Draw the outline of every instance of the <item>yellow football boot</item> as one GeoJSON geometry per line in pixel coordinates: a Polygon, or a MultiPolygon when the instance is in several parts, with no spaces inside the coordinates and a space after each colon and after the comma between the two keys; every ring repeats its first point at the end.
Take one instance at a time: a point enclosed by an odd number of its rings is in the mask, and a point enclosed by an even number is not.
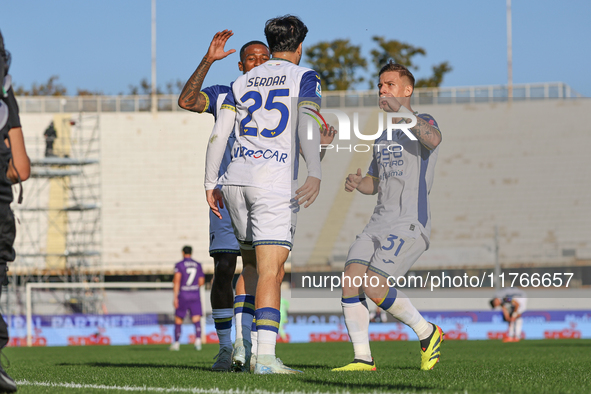
{"type": "Polygon", "coordinates": [[[332,369],[332,371],[376,371],[376,366],[373,357],[371,362],[364,361],[362,360],[356,359],[351,363],[343,367],[332,369]]]}
{"type": "Polygon", "coordinates": [[[430,370],[439,362],[440,358],[440,348],[443,341],[444,334],[441,328],[433,323],[434,330],[429,339],[429,344],[426,348],[421,346],[421,370],[430,370]]]}

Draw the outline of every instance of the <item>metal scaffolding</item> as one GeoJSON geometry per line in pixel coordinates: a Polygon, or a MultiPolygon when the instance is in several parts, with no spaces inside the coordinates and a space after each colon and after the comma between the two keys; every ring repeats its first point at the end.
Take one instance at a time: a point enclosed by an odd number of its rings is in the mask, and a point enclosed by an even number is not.
{"type": "MultiPolygon", "coordinates": [[[[53,124],[55,137],[46,131],[45,138],[31,143],[26,141],[31,164],[31,178],[24,184],[25,196],[22,204],[12,204],[17,220],[16,261],[9,265],[11,281],[1,305],[3,312],[8,315],[22,315],[25,311],[25,285],[30,282],[92,283],[104,281],[101,253],[101,190],[99,115],[81,113],[77,115],[55,114],[53,124]]],[[[34,293],[34,306],[45,313],[102,313],[101,293],[93,289],[78,288],[60,292],[52,291],[34,293]]]]}

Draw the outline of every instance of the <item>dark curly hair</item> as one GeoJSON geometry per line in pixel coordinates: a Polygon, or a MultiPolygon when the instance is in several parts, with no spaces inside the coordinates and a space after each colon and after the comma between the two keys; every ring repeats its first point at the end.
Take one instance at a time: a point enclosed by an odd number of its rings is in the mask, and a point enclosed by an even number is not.
{"type": "Polygon", "coordinates": [[[286,15],[271,19],[266,22],[264,31],[271,53],[278,52],[295,52],[300,44],[303,42],[307,34],[308,30],[306,26],[298,17],[291,15],[286,15]]]}

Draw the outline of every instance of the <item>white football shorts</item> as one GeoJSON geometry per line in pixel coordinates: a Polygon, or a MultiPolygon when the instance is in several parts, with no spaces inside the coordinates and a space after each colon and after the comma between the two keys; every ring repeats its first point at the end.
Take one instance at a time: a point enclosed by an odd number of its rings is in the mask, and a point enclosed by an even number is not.
{"type": "Polygon", "coordinates": [[[231,219],[235,235],[239,242],[242,249],[250,249],[259,245],[279,245],[291,250],[296,227],[298,204],[292,202],[290,193],[283,191],[272,191],[250,186],[225,185],[222,189],[222,194],[231,219]]]}
{"type": "Polygon", "coordinates": [[[379,236],[373,235],[363,232],[357,236],[348,253],[346,265],[354,263],[365,265],[370,270],[382,276],[387,277],[391,276],[396,277],[405,275],[426,249],[426,243],[423,237],[420,233],[416,236],[389,234],[379,236]]]}

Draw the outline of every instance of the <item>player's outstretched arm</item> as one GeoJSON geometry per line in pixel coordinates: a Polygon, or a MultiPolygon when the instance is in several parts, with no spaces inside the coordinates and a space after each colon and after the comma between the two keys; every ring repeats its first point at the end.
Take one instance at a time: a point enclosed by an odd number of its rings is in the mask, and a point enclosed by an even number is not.
{"type": "Polygon", "coordinates": [[[511,319],[509,312],[505,306],[503,304],[502,306],[502,310],[504,317],[505,320],[509,322],[511,319]]]}
{"type": "Polygon", "coordinates": [[[297,131],[301,148],[301,152],[306,162],[308,175],[306,180],[302,186],[296,192],[296,199],[300,205],[304,205],[304,208],[309,207],[315,200],[319,193],[322,174],[321,170],[319,150],[320,144],[320,134],[319,129],[316,129],[317,125],[313,125],[312,139],[309,139],[307,133],[307,120],[305,115],[306,107],[301,105],[298,109],[298,127],[297,131]]]}
{"type": "Polygon", "coordinates": [[[224,47],[227,41],[234,33],[230,30],[225,30],[215,34],[210,44],[208,51],[195,71],[186,83],[179,97],[178,104],[181,108],[195,112],[203,112],[207,101],[203,94],[201,94],[201,88],[205,77],[211,66],[214,61],[222,59],[237,51],[233,48],[225,52],[224,47]]]}
{"type": "Polygon", "coordinates": [[[378,190],[378,180],[370,175],[363,177],[359,167],[356,174],[351,174],[346,178],[345,185],[345,190],[348,192],[352,192],[355,190],[357,190],[363,194],[370,195],[376,194],[378,190]]]}
{"type": "Polygon", "coordinates": [[[219,211],[220,202],[223,208],[223,204],[219,195],[214,192],[217,186],[219,170],[227,144],[228,139],[232,131],[236,114],[235,110],[222,108],[212,131],[207,148],[205,168],[205,180],[204,184],[206,192],[206,198],[212,212],[221,219],[222,217],[219,211]]]}
{"type": "Polygon", "coordinates": [[[514,299],[512,301],[513,311],[514,311],[511,316],[510,321],[514,321],[518,319],[521,315],[521,314],[517,312],[519,309],[520,305],[518,301],[514,299]]]}

